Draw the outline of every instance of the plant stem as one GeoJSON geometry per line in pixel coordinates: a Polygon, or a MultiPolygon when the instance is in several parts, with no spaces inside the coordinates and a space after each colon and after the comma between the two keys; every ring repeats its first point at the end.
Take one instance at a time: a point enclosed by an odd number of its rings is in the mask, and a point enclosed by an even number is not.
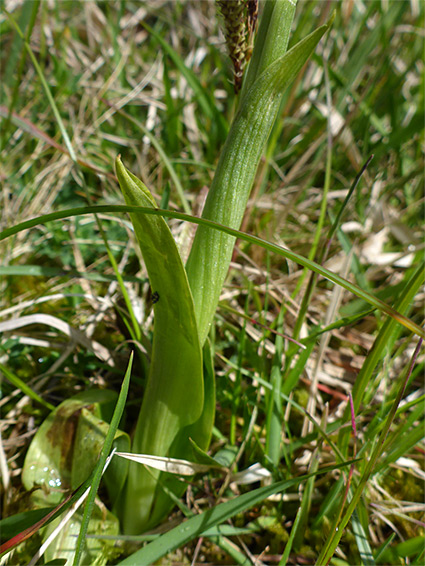
{"type": "MultiPolygon", "coordinates": [[[[251,62],[242,92],[239,110],[233,122],[219,161],[202,216],[226,226],[238,229],[241,224],[261,156],[279,110],[282,93],[298,72],[325,31],[321,28],[300,42],[288,54],[289,60],[284,60],[295,10],[295,2],[290,0],[266,2],[251,62]]],[[[200,226],[197,231],[186,267],[195,305],[200,342],[204,342],[209,330],[231,259],[235,239],[200,226]]]]}

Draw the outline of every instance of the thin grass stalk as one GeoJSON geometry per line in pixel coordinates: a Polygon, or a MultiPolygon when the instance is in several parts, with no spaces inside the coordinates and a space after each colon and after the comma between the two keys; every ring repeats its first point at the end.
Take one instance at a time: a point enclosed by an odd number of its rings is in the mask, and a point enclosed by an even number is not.
{"type": "MultiPolygon", "coordinates": [[[[21,56],[19,61],[17,71],[15,75],[15,82],[7,114],[6,120],[1,131],[1,140],[0,144],[2,150],[5,146],[8,139],[8,132],[10,125],[14,108],[18,99],[19,91],[22,81],[22,77],[25,61],[25,50],[26,50],[24,42],[22,42],[21,56]]],[[[31,10],[30,21],[29,21],[25,38],[25,41],[29,44],[36,19],[38,13],[38,9],[40,4],[40,0],[36,0],[32,3],[31,10]]]]}
{"type": "Polygon", "coordinates": [[[111,450],[113,441],[124,411],[128,393],[134,356],[132,351],[130,356],[125,375],[122,383],[120,392],[103,446],[95,470],[89,493],[84,510],[80,532],[77,540],[73,566],[79,566],[84,550],[86,536],[90,520],[95,504],[95,500],[102,476],[107,458],[111,450]]]}
{"type": "MultiPolygon", "coordinates": [[[[266,420],[266,454],[275,467],[278,467],[281,455],[282,435],[282,429],[283,425],[282,418],[282,402],[280,397],[282,381],[282,374],[281,370],[284,345],[284,341],[282,336],[278,334],[275,341],[275,353],[273,360],[270,377],[270,381],[272,389],[268,396],[268,402],[266,420]]],[[[277,328],[282,331],[285,310],[282,307],[278,315],[277,328]]]]}
{"type": "Polygon", "coordinates": [[[318,564],[329,564],[334,553],[343,534],[344,530],[357,506],[369,479],[375,469],[378,459],[382,453],[384,444],[397,411],[400,402],[403,397],[407,384],[423,342],[421,337],[418,342],[409,365],[404,369],[404,378],[401,387],[388,415],[383,429],[373,451],[368,460],[364,471],[346,511],[339,525],[334,528],[317,561],[318,564]]]}
{"type": "MultiPolygon", "coordinates": [[[[384,323],[357,377],[352,391],[354,411],[358,413],[367,385],[381,362],[383,357],[382,353],[386,350],[391,350],[391,346],[394,342],[400,330],[397,324],[397,318],[389,318],[384,323]]],[[[421,263],[410,278],[400,298],[397,302],[395,306],[398,312],[404,314],[409,311],[410,304],[425,281],[425,263],[421,263]]],[[[350,433],[348,429],[343,427],[339,434],[338,443],[344,455],[346,456],[350,433]]],[[[350,419],[350,407],[347,406],[343,417],[345,423],[350,419]]]]}

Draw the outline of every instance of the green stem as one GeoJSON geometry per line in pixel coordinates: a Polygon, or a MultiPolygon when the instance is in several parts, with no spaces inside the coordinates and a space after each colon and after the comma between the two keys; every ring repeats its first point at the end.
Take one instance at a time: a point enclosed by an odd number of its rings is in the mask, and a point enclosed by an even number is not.
{"type": "MultiPolygon", "coordinates": [[[[261,156],[279,110],[282,93],[295,77],[329,26],[323,26],[311,34],[285,54],[296,3],[290,0],[267,2],[261,23],[253,56],[252,69],[248,73],[240,104],[221,155],[205,205],[202,217],[236,229],[240,227],[261,156]]],[[[186,267],[195,305],[200,341],[204,342],[213,318],[232,255],[235,239],[200,226],[197,231],[186,267]]]]}

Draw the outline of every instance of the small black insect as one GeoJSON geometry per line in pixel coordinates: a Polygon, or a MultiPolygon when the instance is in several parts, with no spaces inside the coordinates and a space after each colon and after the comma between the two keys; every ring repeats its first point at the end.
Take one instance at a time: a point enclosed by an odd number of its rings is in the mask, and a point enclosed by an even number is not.
{"type": "Polygon", "coordinates": [[[152,304],[154,304],[158,302],[160,297],[158,293],[159,292],[155,292],[152,294],[151,301],[152,299],[152,304]]]}

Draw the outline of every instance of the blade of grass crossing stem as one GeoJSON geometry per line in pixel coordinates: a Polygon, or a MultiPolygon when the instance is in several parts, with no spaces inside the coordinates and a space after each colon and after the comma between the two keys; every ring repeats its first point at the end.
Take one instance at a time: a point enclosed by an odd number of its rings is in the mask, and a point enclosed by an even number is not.
{"type": "Polygon", "coordinates": [[[46,401],[42,398],[36,393],[23,381],[4,366],[0,363],[0,370],[11,383],[20,390],[31,399],[36,402],[39,403],[49,410],[54,410],[55,408],[54,406],[46,401]]]}
{"type": "MultiPolygon", "coordinates": [[[[239,238],[247,242],[261,247],[288,259],[302,266],[306,266],[328,280],[342,287],[376,308],[385,313],[397,322],[419,336],[425,338],[425,331],[410,319],[381,300],[320,265],[276,244],[268,242],[256,236],[225,226],[213,221],[169,210],[134,206],[118,205],[95,205],[97,206],[78,207],[47,214],[12,226],[0,232],[0,241],[23,230],[28,229],[46,222],[84,214],[114,212],[137,212],[144,214],[174,218],[190,222],[220,231],[234,237],[239,238]]],[[[420,266],[419,270],[425,268],[420,266]]]]}
{"type": "MultiPolygon", "coordinates": [[[[192,540],[202,535],[206,530],[219,525],[237,514],[241,513],[259,503],[271,495],[282,492],[310,478],[312,474],[278,482],[270,486],[262,487],[244,494],[230,501],[220,504],[215,507],[195,516],[157,538],[146,546],[128,557],[119,563],[120,565],[153,564],[162,557],[192,540]]],[[[322,474],[332,470],[348,466],[352,462],[347,462],[340,465],[330,466],[315,473],[314,475],[322,474]]]]}
{"type": "Polygon", "coordinates": [[[87,530],[95,502],[95,498],[98,490],[106,460],[111,450],[112,444],[122,416],[125,407],[129,386],[133,360],[133,353],[132,351],[128,364],[115,409],[111,421],[94,474],[89,494],[86,501],[79,535],[77,540],[74,559],[73,566],[78,566],[80,562],[84,547],[87,530]]]}
{"type": "MultiPolygon", "coordinates": [[[[329,28],[329,24],[318,29],[301,41],[293,48],[266,68],[256,80],[244,97],[226,140],[204,207],[202,217],[236,229],[240,226],[247,204],[259,161],[278,112],[282,93],[293,80],[312,52],[323,35],[329,28]]],[[[225,235],[209,229],[202,225],[197,230],[186,266],[194,301],[201,344],[205,341],[213,318],[230,262],[235,240],[225,235]]],[[[276,2],[277,7],[284,3],[276,2]]]]}
{"type": "MultiPolygon", "coordinates": [[[[157,294],[157,300],[153,305],[155,316],[151,364],[146,388],[134,435],[133,452],[161,456],[167,456],[179,433],[199,420],[210,400],[205,400],[202,359],[202,355],[195,315],[193,301],[184,267],[174,239],[164,218],[133,212],[131,218],[144,260],[153,292],[157,294]]],[[[122,511],[123,529],[128,534],[137,534],[148,528],[154,511],[157,516],[168,511],[166,500],[159,503],[155,495],[160,475],[158,471],[151,471],[134,463],[130,463],[125,499],[122,511]]],[[[117,157],[116,170],[121,189],[127,204],[154,208],[156,204],[147,187],[126,169],[117,157]]],[[[197,438],[197,442],[204,450],[211,433],[206,428],[204,433],[197,438]]],[[[173,454],[174,457],[185,458],[186,453],[173,454]]],[[[179,446],[183,443],[180,437],[179,446]]]]}
{"type": "Polygon", "coordinates": [[[385,425],[366,464],[364,471],[358,484],[355,489],[351,500],[346,511],[339,524],[332,530],[328,540],[323,548],[318,560],[318,564],[328,564],[332,557],[336,549],[343,534],[344,530],[357,506],[369,479],[375,469],[378,459],[382,453],[385,441],[401,400],[403,396],[407,382],[412,371],[422,344],[422,338],[420,338],[413,354],[410,365],[405,368],[403,374],[404,378],[398,394],[394,402],[386,420],[385,425]]]}
{"type": "MultiPolygon", "coordinates": [[[[84,175],[79,167],[77,157],[51,92],[42,70],[29,43],[25,40],[21,30],[14,20],[13,16],[6,12],[7,16],[24,42],[24,45],[29,55],[39,77],[63,138],[65,145],[80,177],[86,194],[88,199],[88,192],[84,175]]],[[[105,244],[107,252],[109,258],[129,313],[131,320],[134,334],[132,334],[133,339],[140,340],[141,333],[133,308],[121,275],[115,260],[110,249],[106,236],[102,228],[100,219],[95,215],[96,221],[103,240],[105,244]]]]}

